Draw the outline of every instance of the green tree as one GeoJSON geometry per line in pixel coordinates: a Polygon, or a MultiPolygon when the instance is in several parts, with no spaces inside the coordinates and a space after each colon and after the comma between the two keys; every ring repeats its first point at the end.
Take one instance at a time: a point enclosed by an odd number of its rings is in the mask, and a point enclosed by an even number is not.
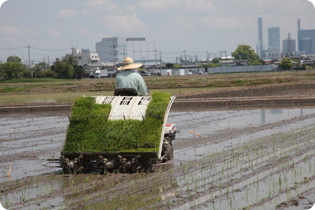
{"type": "Polygon", "coordinates": [[[220,64],[220,62],[222,59],[218,57],[216,57],[212,59],[211,62],[211,63],[216,64],[220,64]]]}
{"type": "Polygon", "coordinates": [[[220,63],[216,64],[217,63],[212,63],[208,64],[208,66],[209,68],[220,67],[220,63]]]}
{"type": "Polygon", "coordinates": [[[172,69],[174,66],[174,64],[170,63],[166,63],[166,65],[165,65],[167,69],[172,69]]]}
{"type": "Polygon", "coordinates": [[[284,70],[288,70],[293,68],[293,64],[289,58],[283,58],[280,63],[279,66],[280,68],[284,70]]]}
{"type": "Polygon", "coordinates": [[[45,63],[46,62],[43,62],[39,63],[36,65],[35,66],[33,69],[33,76],[37,78],[39,78],[46,77],[44,72],[48,69],[50,69],[50,68],[49,64],[45,63]]]}
{"type": "Polygon", "coordinates": [[[173,67],[175,69],[180,69],[181,67],[181,65],[179,64],[174,64],[173,67]]]}
{"type": "Polygon", "coordinates": [[[52,67],[53,72],[54,71],[57,78],[69,78],[67,79],[73,78],[74,72],[74,67],[70,64],[64,61],[62,61],[58,58],[57,58],[52,67]]]}
{"type": "Polygon", "coordinates": [[[264,61],[261,59],[259,57],[249,45],[238,45],[237,49],[233,52],[232,51],[232,56],[236,59],[247,59],[250,65],[259,65],[264,64],[264,61]]]}
{"type": "Polygon", "coordinates": [[[74,78],[77,79],[82,79],[84,75],[84,68],[83,70],[82,66],[75,65],[74,68],[74,78]]]}
{"type": "Polygon", "coordinates": [[[0,67],[0,77],[7,80],[10,79],[17,79],[22,77],[23,75],[24,70],[25,72],[25,68],[21,63],[13,62],[6,62],[8,63],[1,64],[0,67]]]}
{"type": "Polygon", "coordinates": [[[74,65],[78,65],[78,61],[74,58],[72,54],[66,54],[62,59],[62,61],[74,66],[74,65]]]}
{"type": "Polygon", "coordinates": [[[7,58],[7,62],[20,63],[22,63],[22,60],[17,56],[10,56],[7,58]]]}

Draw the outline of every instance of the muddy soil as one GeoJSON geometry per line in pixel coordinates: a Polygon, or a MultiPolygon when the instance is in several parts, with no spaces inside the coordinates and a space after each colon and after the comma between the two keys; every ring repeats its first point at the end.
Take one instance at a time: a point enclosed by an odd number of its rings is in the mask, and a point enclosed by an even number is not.
{"type": "MultiPolygon", "coordinates": [[[[47,164],[47,159],[59,157],[67,130],[69,111],[13,112],[0,113],[0,184],[1,204],[7,209],[194,209],[310,209],[315,201],[315,104],[300,107],[297,99],[295,106],[283,108],[279,104],[276,109],[257,108],[243,109],[235,105],[234,110],[211,107],[211,110],[185,107],[170,113],[169,122],[176,123],[180,131],[173,143],[174,147],[173,168],[152,173],[130,174],[92,174],[64,175],[56,164],[47,164]],[[7,177],[11,164],[10,177],[7,177]]],[[[190,100],[187,95],[186,100],[190,100]]]]}

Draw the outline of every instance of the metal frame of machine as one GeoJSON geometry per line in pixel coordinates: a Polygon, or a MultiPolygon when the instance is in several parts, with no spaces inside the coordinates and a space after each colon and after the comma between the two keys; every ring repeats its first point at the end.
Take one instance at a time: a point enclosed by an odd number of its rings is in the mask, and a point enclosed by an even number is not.
{"type": "MultiPolygon", "coordinates": [[[[152,171],[152,166],[169,161],[173,159],[173,153],[172,140],[174,140],[177,130],[175,124],[167,123],[168,116],[172,105],[176,97],[172,96],[165,112],[159,148],[158,152],[95,152],[91,153],[69,152],[61,152],[60,165],[62,168],[64,173],[80,173],[92,170],[96,170],[102,173],[117,171],[124,173],[129,173],[145,171],[152,171]]],[[[111,104],[112,106],[108,120],[119,120],[123,119],[126,120],[131,119],[140,120],[144,120],[147,107],[151,99],[151,96],[94,96],[96,104],[111,104]]]]}

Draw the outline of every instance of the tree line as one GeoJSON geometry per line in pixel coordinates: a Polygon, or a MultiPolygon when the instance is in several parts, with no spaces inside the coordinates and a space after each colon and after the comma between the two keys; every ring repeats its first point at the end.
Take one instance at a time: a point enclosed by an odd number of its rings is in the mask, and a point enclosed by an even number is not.
{"type": "MultiPolygon", "coordinates": [[[[77,65],[77,61],[71,54],[67,54],[61,58],[57,58],[55,62],[51,66],[44,62],[38,64],[31,68],[28,67],[22,64],[22,62],[20,58],[16,56],[9,56],[6,63],[0,64],[0,80],[4,80],[24,78],[52,78],[75,79],[80,79],[84,76],[84,71],[82,67],[77,65]]],[[[259,57],[249,45],[238,45],[237,49],[232,53],[233,58],[239,60],[246,59],[250,65],[261,65],[265,64],[263,60],[259,57]]],[[[286,70],[292,69],[293,67],[292,61],[288,58],[283,58],[279,65],[279,68],[286,70]]],[[[221,65],[222,58],[217,57],[212,59],[210,63],[202,67],[210,68],[217,67],[221,65]]],[[[178,64],[167,63],[165,68],[179,68],[182,67],[178,64]]]]}
{"type": "Polygon", "coordinates": [[[72,55],[68,54],[61,58],[57,58],[55,62],[51,65],[44,62],[39,63],[36,65],[30,68],[27,66],[22,64],[22,60],[17,56],[9,56],[6,63],[0,64],[0,80],[4,80],[24,78],[51,78],[74,79],[80,79],[84,76],[84,71],[82,67],[77,65],[77,61],[72,55]]]}

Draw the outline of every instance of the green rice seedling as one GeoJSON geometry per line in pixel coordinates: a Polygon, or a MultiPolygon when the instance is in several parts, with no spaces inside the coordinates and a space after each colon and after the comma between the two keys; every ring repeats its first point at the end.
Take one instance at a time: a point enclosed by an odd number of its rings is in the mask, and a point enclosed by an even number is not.
{"type": "Polygon", "coordinates": [[[73,105],[70,120],[70,124],[68,128],[66,139],[63,150],[63,152],[114,152],[118,151],[123,152],[157,152],[159,148],[163,122],[165,112],[170,99],[170,94],[159,92],[154,92],[151,100],[147,108],[145,119],[143,121],[137,120],[107,120],[112,106],[108,104],[95,104],[94,98],[88,97],[82,97],[77,99],[73,105]]]}

